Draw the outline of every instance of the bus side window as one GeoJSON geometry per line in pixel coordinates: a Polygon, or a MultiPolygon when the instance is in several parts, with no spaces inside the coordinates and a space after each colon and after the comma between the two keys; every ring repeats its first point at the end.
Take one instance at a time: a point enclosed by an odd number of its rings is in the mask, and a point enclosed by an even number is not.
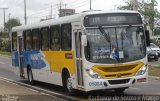
{"type": "Polygon", "coordinates": [[[45,27],[41,29],[42,41],[42,43],[41,46],[42,44],[41,49],[44,50],[49,50],[49,28],[47,27],[45,27]]]}
{"type": "Polygon", "coordinates": [[[62,30],[61,35],[62,33],[61,40],[62,38],[61,42],[62,50],[66,51],[70,51],[72,47],[72,31],[71,24],[63,24],[61,28],[61,32],[62,30]]]}
{"type": "Polygon", "coordinates": [[[50,46],[51,50],[60,50],[60,26],[58,25],[54,26],[51,26],[50,29],[51,37],[50,42],[50,46]]]}
{"type": "Polygon", "coordinates": [[[17,49],[17,32],[13,32],[12,35],[12,51],[16,51],[17,49]]]}
{"type": "Polygon", "coordinates": [[[24,33],[24,49],[27,50],[31,50],[32,48],[32,41],[31,34],[31,30],[26,30],[24,33]]]}
{"type": "Polygon", "coordinates": [[[33,29],[32,32],[33,39],[32,44],[32,49],[35,50],[39,50],[40,48],[41,34],[40,36],[39,29],[33,29]]]}

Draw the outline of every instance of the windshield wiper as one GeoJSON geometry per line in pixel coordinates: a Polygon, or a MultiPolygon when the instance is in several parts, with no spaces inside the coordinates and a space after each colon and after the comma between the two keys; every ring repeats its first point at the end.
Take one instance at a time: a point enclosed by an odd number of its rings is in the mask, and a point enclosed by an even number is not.
{"type": "Polygon", "coordinates": [[[111,46],[111,44],[109,32],[107,33],[109,34],[106,33],[102,26],[98,26],[99,29],[102,35],[103,36],[104,36],[106,40],[110,43],[110,51],[112,51],[111,46]]]}
{"type": "Polygon", "coordinates": [[[98,26],[99,29],[101,33],[110,44],[110,38],[109,33],[108,31],[108,35],[103,28],[101,27],[103,26],[98,26]]]}
{"type": "MultiPolygon", "coordinates": [[[[108,34],[106,33],[102,26],[98,26],[99,29],[102,35],[103,36],[104,36],[106,40],[110,43],[110,51],[112,52],[113,51],[111,47],[112,47],[112,46],[110,38],[109,31],[108,34]]],[[[117,62],[118,64],[119,62],[119,58],[115,59],[117,62]]],[[[113,60],[114,60],[114,59],[113,58],[113,60]]]]}
{"type": "Polygon", "coordinates": [[[121,32],[121,37],[122,45],[122,49],[123,51],[123,46],[124,34],[125,33],[121,32]]]}

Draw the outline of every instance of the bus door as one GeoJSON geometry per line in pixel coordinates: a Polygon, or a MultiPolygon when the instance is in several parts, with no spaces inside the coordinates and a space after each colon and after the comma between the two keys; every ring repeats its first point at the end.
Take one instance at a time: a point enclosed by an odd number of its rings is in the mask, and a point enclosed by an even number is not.
{"type": "Polygon", "coordinates": [[[18,54],[19,58],[19,64],[20,70],[19,68],[20,76],[20,77],[24,77],[24,71],[23,64],[23,60],[22,47],[23,40],[21,36],[18,36],[18,52],[19,56],[18,54]]]}
{"type": "Polygon", "coordinates": [[[82,66],[83,68],[82,63],[82,52],[81,39],[82,31],[80,30],[76,30],[74,31],[75,39],[75,49],[76,59],[75,57],[76,62],[76,66],[77,80],[78,87],[82,87],[82,89],[84,85],[83,74],[83,70],[82,66]]]}

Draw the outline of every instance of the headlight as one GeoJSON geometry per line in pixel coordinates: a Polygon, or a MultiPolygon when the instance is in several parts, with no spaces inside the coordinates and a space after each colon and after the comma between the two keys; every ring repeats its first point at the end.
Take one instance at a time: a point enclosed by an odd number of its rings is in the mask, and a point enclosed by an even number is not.
{"type": "Polygon", "coordinates": [[[86,71],[89,75],[89,76],[93,78],[98,79],[102,78],[99,74],[91,69],[86,69],[86,71]]]}
{"type": "Polygon", "coordinates": [[[158,52],[156,52],[157,57],[158,56],[158,52]]]}
{"type": "Polygon", "coordinates": [[[145,65],[139,69],[135,75],[136,76],[143,75],[146,71],[148,67],[148,65],[145,65]]]}

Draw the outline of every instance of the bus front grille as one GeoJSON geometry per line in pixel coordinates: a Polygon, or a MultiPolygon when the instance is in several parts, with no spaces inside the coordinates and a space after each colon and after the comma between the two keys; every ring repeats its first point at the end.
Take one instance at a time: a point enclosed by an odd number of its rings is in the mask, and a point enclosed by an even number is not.
{"type": "Polygon", "coordinates": [[[120,84],[124,84],[128,83],[130,79],[124,79],[120,80],[108,80],[109,84],[113,85],[120,84]]]}
{"type": "Polygon", "coordinates": [[[91,68],[95,71],[99,74],[100,74],[102,78],[110,79],[111,78],[119,78],[130,77],[134,75],[144,64],[145,63],[139,62],[134,62],[136,63],[124,64],[119,64],[104,66],[95,66],[91,68]]]}
{"type": "Polygon", "coordinates": [[[132,73],[125,73],[123,74],[119,74],[121,75],[117,74],[105,75],[105,77],[124,77],[132,75],[132,73]]]}
{"type": "Polygon", "coordinates": [[[97,68],[105,72],[118,72],[129,71],[135,68],[137,65],[132,65],[130,66],[124,66],[110,67],[101,67],[97,68]]]}

